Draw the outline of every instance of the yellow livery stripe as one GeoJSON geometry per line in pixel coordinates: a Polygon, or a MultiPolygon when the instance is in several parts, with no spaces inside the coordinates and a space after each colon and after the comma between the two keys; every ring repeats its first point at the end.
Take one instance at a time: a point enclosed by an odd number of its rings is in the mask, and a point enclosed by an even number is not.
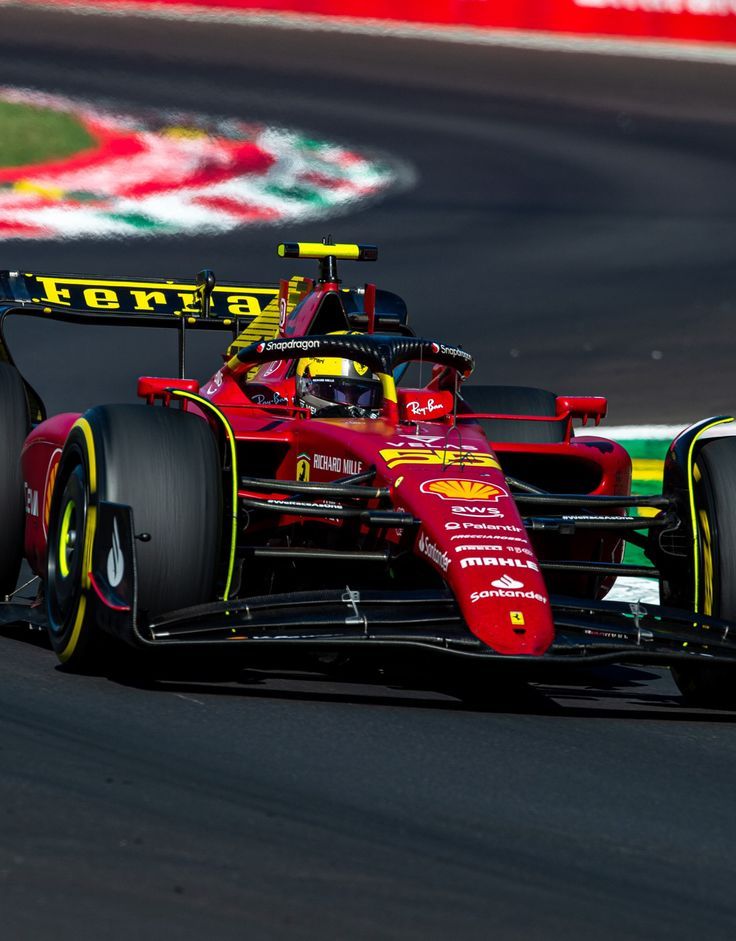
{"type": "Polygon", "coordinates": [[[229,422],[221,410],[208,400],[198,395],[181,390],[172,390],[172,395],[193,401],[201,408],[210,410],[222,423],[230,446],[232,474],[232,521],[229,562],[223,598],[224,602],[228,600],[234,572],[237,535],[238,480],[237,465],[237,453],[234,435],[229,422]]]}

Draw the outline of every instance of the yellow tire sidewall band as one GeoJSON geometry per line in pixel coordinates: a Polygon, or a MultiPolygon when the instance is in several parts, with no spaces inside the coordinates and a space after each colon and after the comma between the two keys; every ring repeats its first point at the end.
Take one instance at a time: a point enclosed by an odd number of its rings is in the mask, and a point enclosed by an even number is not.
{"type": "MultiPolygon", "coordinates": [[[[96,507],[89,502],[85,522],[84,542],[80,583],[80,596],[70,636],[66,644],[57,654],[61,662],[67,662],[73,655],[79,642],[84,624],[87,604],[86,592],[90,585],[89,574],[91,570],[93,545],[96,528],[96,507]]],[[[79,428],[84,438],[90,499],[97,489],[97,474],[96,457],[93,431],[88,421],[82,417],[77,420],[72,429],[79,428]]]]}
{"type": "Polygon", "coordinates": [[[190,400],[199,406],[210,410],[223,424],[230,448],[231,454],[232,478],[232,521],[230,547],[230,553],[225,587],[222,600],[228,601],[233,578],[237,540],[238,479],[237,468],[237,454],[234,434],[229,422],[223,412],[208,400],[198,395],[181,390],[171,390],[172,395],[190,400]]]}
{"type": "MultiPolygon", "coordinates": [[[[694,450],[696,444],[705,432],[719,425],[733,422],[734,418],[724,418],[707,424],[695,434],[689,445],[686,470],[689,494],[689,501],[691,521],[694,576],[694,613],[707,613],[700,611],[700,582],[701,578],[700,565],[698,515],[696,510],[694,480],[694,450]]],[[[713,585],[713,574],[712,569],[709,574],[712,591],[713,585]]],[[[709,555],[710,564],[712,565],[712,556],[709,555]]]]}

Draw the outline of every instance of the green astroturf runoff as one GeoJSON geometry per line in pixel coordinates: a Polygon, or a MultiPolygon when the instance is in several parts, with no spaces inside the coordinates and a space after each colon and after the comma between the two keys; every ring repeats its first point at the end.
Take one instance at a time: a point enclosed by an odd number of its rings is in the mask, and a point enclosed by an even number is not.
{"type": "Polygon", "coordinates": [[[0,101],[0,167],[15,167],[44,162],[66,157],[93,146],[94,141],[79,121],[67,113],[40,107],[4,102],[0,101]]]}

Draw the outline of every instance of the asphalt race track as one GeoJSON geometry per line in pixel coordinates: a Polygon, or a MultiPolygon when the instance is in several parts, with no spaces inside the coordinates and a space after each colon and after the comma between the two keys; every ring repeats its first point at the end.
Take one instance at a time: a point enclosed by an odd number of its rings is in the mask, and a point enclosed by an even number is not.
{"type": "MultiPolygon", "coordinates": [[[[583,678],[582,684],[539,689],[535,698],[482,714],[438,694],[317,684],[292,675],[266,681],[252,674],[224,684],[182,678],[143,683],[127,677],[71,677],[56,669],[54,657],[34,635],[8,631],[0,639],[0,937],[9,939],[392,938],[545,939],[732,939],[735,935],[736,735],[731,714],[683,710],[666,672],[620,668],[583,678]]],[[[0,82],[135,107],[176,108],[276,122],[396,156],[415,168],[418,184],[356,214],[280,232],[266,227],[215,237],[115,243],[4,243],[0,267],[147,276],[184,275],[210,265],[221,278],[274,279],[287,273],[272,254],[276,240],[323,235],[380,243],[379,283],[405,294],[421,332],[461,342],[479,356],[479,379],[610,395],[612,421],[679,421],[734,408],[732,323],[736,314],[736,135],[733,72],[725,67],[526,52],[297,32],[75,17],[3,9],[0,14],[0,82]]],[[[129,396],[133,377],[157,365],[164,349],[117,334],[111,355],[108,334],[22,327],[22,361],[54,410],[129,396]]]]}

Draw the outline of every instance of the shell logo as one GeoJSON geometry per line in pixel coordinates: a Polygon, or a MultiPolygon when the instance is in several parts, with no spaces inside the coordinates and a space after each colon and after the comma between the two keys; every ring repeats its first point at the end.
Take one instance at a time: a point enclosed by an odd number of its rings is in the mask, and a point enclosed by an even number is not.
{"type": "Polygon", "coordinates": [[[509,495],[502,488],[480,481],[452,478],[442,478],[424,482],[419,489],[423,492],[435,495],[444,500],[481,501],[496,500],[500,497],[509,495]]]}

